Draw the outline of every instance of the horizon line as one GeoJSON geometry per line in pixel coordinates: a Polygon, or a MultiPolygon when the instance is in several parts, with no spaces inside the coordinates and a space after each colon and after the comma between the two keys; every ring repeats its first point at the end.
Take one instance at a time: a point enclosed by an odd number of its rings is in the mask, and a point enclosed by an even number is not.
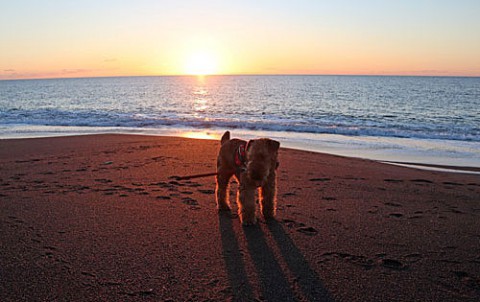
{"type": "Polygon", "coordinates": [[[100,76],[91,76],[69,77],[48,77],[14,78],[0,78],[0,81],[10,81],[33,80],[49,80],[72,79],[85,79],[108,78],[118,78],[141,77],[210,77],[233,76],[342,76],[349,77],[347,76],[376,77],[427,77],[450,78],[480,78],[480,75],[434,75],[424,74],[426,75],[418,74],[340,74],[342,73],[336,74],[320,73],[316,74],[310,73],[279,73],[277,74],[273,73],[269,74],[267,73],[263,74],[247,73],[239,73],[237,74],[207,74],[203,75],[185,74],[175,74],[141,75],[122,75],[100,76]]]}

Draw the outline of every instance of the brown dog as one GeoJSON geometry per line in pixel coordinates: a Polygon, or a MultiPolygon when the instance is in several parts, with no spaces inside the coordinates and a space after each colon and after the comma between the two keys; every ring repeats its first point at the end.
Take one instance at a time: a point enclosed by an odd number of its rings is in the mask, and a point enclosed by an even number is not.
{"type": "Polygon", "coordinates": [[[226,131],[221,139],[221,146],[217,160],[216,195],[217,206],[219,210],[230,210],[227,191],[230,179],[234,174],[239,186],[237,193],[238,214],[243,225],[256,224],[255,205],[255,190],[259,188],[260,211],[265,219],[274,218],[276,210],[276,169],[278,166],[278,150],[280,146],[280,142],[265,138],[251,140],[247,143],[246,141],[238,139],[230,139],[230,132],[226,131]]]}

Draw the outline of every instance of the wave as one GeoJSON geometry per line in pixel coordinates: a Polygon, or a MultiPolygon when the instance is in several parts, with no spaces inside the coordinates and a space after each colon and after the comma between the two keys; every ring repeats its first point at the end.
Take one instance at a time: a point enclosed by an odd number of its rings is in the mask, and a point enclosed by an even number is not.
{"type": "Polygon", "coordinates": [[[256,116],[227,115],[205,116],[199,116],[186,113],[172,112],[165,112],[161,114],[145,114],[124,112],[88,110],[74,111],[65,111],[54,109],[26,110],[17,109],[0,112],[1,125],[20,125],[58,126],[93,127],[119,127],[142,128],[183,127],[202,129],[222,128],[231,129],[241,129],[257,131],[291,132],[321,134],[335,134],[351,136],[395,137],[402,138],[437,139],[480,142],[480,129],[472,126],[454,127],[432,123],[413,123],[406,121],[401,123],[397,121],[393,122],[381,117],[368,119],[362,118],[353,118],[349,116],[328,116],[315,119],[296,119],[281,117],[260,115],[256,116]]]}

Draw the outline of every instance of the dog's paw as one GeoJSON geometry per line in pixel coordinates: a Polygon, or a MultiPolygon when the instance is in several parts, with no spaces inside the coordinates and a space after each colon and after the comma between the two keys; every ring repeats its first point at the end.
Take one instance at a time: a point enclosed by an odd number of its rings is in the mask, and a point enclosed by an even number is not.
{"type": "Polygon", "coordinates": [[[275,213],[276,211],[272,209],[268,209],[262,208],[261,213],[262,211],[262,216],[263,216],[265,220],[275,219],[276,213],[275,213]]]}

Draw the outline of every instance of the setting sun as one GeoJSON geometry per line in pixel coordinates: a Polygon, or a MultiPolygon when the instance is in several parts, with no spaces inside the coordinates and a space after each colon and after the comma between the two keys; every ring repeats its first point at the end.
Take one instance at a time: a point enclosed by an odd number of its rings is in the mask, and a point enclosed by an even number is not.
{"type": "Polygon", "coordinates": [[[211,53],[204,51],[193,53],[186,58],[185,63],[184,69],[186,74],[195,75],[209,75],[218,73],[218,59],[211,53]]]}

